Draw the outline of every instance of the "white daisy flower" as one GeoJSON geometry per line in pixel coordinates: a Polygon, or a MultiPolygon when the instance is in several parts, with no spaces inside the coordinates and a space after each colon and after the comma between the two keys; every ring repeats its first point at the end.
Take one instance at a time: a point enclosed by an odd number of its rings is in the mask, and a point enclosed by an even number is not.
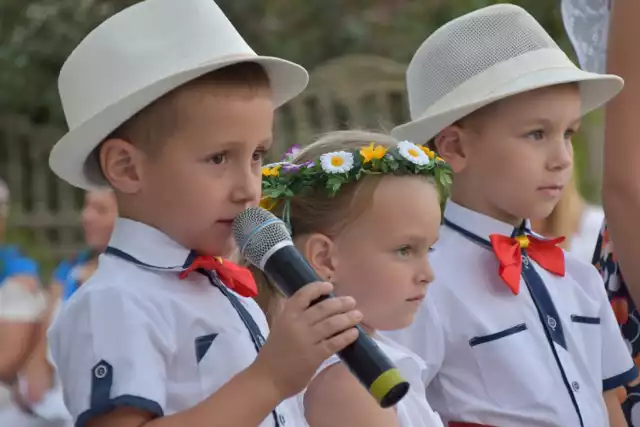
{"type": "Polygon", "coordinates": [[[430,160],[428,156],[421,148],[414,144],[408,141],[400,141],[397,145],[398,150],[399,154],[407,160],[415,164],[420,165],[425,165],[429,164],[430,160]]]}
{"type": "Polygon", "coordinates": [[[336,152],[328,153],[321,155],[320,160],[322,169],[327,173],[333,174],[338,173],[345,173],[352,169],[354,165],[354,161],[353,154],[348,152],[342,151],[336,152]]]}

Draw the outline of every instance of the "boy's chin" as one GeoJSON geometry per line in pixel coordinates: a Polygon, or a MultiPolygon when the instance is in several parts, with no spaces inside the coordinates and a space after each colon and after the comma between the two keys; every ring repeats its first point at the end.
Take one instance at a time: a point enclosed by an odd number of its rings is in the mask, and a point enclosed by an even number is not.
{"type": "Polygon", "coordinates": [[[209,256],[215,256],[236,261],[240,258],[239,253],[235,241],[232,237],[224,241],[210,242],[203,242],[197,250],[198,254],[209,256]]]}

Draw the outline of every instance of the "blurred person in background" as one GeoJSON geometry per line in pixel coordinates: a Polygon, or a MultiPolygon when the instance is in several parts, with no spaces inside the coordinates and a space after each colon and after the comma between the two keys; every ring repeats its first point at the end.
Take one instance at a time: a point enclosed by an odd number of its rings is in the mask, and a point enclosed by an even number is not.
{"type": "Polygon", "coordinates": [[[0,179],[0,383],[2,387],[0,391],[0,425],[10,427],[19,427],[14,421],[18,420],[22,417],[16,406],[12,404],[9,391],[11,386],[15,386],[18,374],[27,364],[29,356],[38,342],[38,333],[45,308],[45,298],[40,288],[37,264],[32,260],[24,256],[17,247],[8,245],[4,241],[10,202],[10,194],[7,185],[0,179]]]}
{"type": "Polygon", "coordinates": [[[117,215],[117,208],[115,196],[111,189],[98,190],[85,193],[85,201],[82,213],[82,220],[86,249],[80,252],[75,258],[63,261],[55,270],[52,285],[52,293],[64,301],[68,300],[73,294],[93,273],[97,267],[98,261],[98,255],[106,249],[111,236],[117,215]]]}
{"type": "MultiPolygon", "coordinates": [[[[591,71],[604,69],[625,79],[625,89],[605,109],[605,134],[602,196],[606,220],[602,227],[592,261],[602,275],[612,306],[628,348],[636,363],[640,367],[640,314],[636,308],[640,303],[640,231],[638,224],[640,213],[640,170],[635,165],[640,159],[640,129],[637,118],[637,110],[640,103],[640,50],[633,48],[633,41],[640,38],[640,27],[637,20],[640,15],[640,1],[600,0],[562,0],[562,10],[565,26],[579,58],[591,71]]],[[[640,382],[637,378],[620,393],[621,400],[625,400],[622,407],[630,427],[640,427],[640,382]]]]}
{"type": "Polygon", "coordinates": [[[577,186],[577,179],[575,175],[567,185],[560,200],[550,215],[542,220],[532,222],[534,231],[548,238],[553,238],[565,236],[566,240],[559,245],[570,252],[577,258],[587,263],[591,263],[604,216],[604,212],[601,207],[587,203],[580,193],[577,186]]]}
{"type": "MultiPolygon", "coordinates": [[[[54,272],[49,290],[46,319],[41,325],[38,344],[31,357],[26,369],[20,377],[21,383],[14,396],[23,412],[33,416],[31,420],[11,424],[12,427],[60,427],[72,425],[72,420],[64,405],[61,387],[50,358],[46,338],[46,330],[64,304],[74,293],[95,271],[98,261],[98,255],[106,249],[112,232],[117,214],[117,208],[114,194],[110,189],[99,191],[93,191],[85,193],[85,200],[82,212],[82,223],[86,248],[73,258],[62,261],[54,272]]],[[[0,417],[0,426],[5,426],[0,417]]]]}

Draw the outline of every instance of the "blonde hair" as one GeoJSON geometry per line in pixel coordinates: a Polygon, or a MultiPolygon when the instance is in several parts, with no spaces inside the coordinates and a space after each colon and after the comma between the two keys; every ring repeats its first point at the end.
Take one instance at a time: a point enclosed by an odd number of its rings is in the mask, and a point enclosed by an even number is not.
{"type": "MultiPolygon", "coordinates": [[[[359,217],[371,203],[373,194],[380,180],[383,175],[369,175],[359,180],[345,184],[335,196],[330,197],[325,188],[311,188],[302,194],[296,194],[290,200],[290,210],[289,215],[291,228],[294,238],[316,233],[320,233],[330,237],[335,237],[347,226],[359,217]]],[[[299,164],[318,159],[322,154],[338,151],[358,150],[372,144],[390,148],[397,144],[397,140],[386,134],[360,130],[330,132],[321,136],[317,140],[300,151],[291,162],[299,164]]],[[[251,268],[259,287],[259,296],[255,299],[269,318],[281,301],[281,295],[265,274],[257,269],[251,268]]],[[[282,201],[271,212],[281,217],[283,205],[282,201]]]]}

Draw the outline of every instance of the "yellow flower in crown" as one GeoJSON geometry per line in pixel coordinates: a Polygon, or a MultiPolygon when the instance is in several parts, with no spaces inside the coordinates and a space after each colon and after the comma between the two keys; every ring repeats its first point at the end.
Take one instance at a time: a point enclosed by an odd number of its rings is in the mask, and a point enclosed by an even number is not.
{"type": "Polygon", "coordinates": [[[397,144],[398,153],[407,160],[415,164],[420,165],[425,165],[429,164],[430,160],[429,156],[419,146],[408,141],[402,141],[397,144]]]}
{"type": "Polygon", "coordinates": [[[321,155],[320,159],[320,163],[323,171],[330,174],[345,173],[349,171],[353,168],[354,164],[354,158],[352,153],[343,151],[328,153],[321,155]]]}
{"type": "Polygon", "coordinates": [[[436,157],[434,152],[427,147],[428,146],[419,145],[419,147],[430,159],[434,159],[436,157]]]}
{"type": "Polygon", "coordinates": [[[360,149],[360,153],[363,159],[364,164],[368,163],[375,159],[378,160],[383,158],[387,151],[385,147],[381,146],[374,146],[373,141],[370,145],[364,148],[360,149]]]}
{"type": "Polygon", "coordinates": [[[262,176],[265,177],[278,177],[280,173],[279,170],[280,172],[281,165],[276,165],[272,166],[266,166],[262,167],[262,176]]]}

